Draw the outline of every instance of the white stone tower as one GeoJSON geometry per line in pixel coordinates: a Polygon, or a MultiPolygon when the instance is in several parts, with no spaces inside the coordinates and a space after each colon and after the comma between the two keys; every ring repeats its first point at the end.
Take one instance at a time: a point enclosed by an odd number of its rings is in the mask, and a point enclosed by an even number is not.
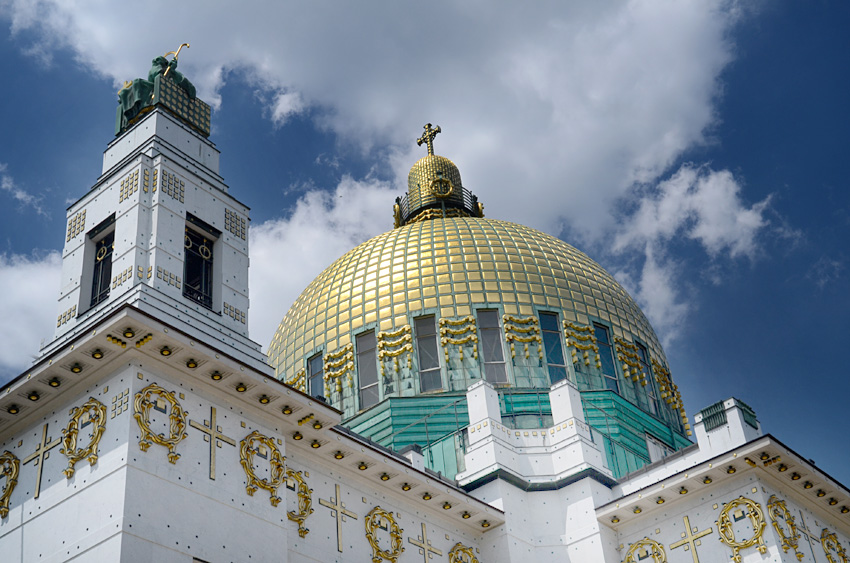
{"type": "Polygon", "coordinates": [[[46,354],[86,330],[103,315],[127,303],[176,326],[196,338],[230,348],[255,368],[265,363],[259,345],[248,339],[248,208],[228,194],[228,187],[219,174],[219,152],[209,138],[209,107],[199,99],[188,100],[188,96],[171,81],[154,79],[156,102],[119,128],[119,133],[104,153],[102,174],[90,191],[67,209],[67,228],[55,338],[41,353],[46,354]]]}

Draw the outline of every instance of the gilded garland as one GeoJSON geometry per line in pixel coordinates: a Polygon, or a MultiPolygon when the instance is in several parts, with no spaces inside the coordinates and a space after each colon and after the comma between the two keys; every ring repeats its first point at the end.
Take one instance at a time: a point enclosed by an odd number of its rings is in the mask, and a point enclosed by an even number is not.
{"type": "Polygon", "coordinates": [[[803,554],[798,551],[798,540],[800,536],[797,532],[794,517],[787,508],[785,501],[780,499],[775,495],[771,495],[767,507],[767,511],[775,530],[781,541],[781,546],[786,554],[792,548],[798,560],[803,560],[803,554]]]}
{"type": "Polygon", "coordinates": [[[742,496],[728,503],[723,509],[717,522],[718,529],[721,541],[733,549],[733,562],[742,563],[741,550],[758,545],[758,551],[762,554],[768,552],[763,540],[763,535],[766,525],[762,509],[759,504],[742,496]],[[753,536],[740,541],[736,539],[730,514],[737,509],[745,510],[753,529],[753,536]]]}
{"type": "Polygon", "coordinates": [[[10,498],[17,484],[17,479],[20,467],[20,460],[12,453],[7,450],[0,457],[0,475],[6,478],[0,499],[0,518],[7,518],[9,511],[9,506],[10,498]]]}
{"type": "Polygon", "coordinates": [[[75,472],[75,464],[86,458],[91,466],[97,463],[98,457],[98,446],[104,432],[106,423],[106,406],[92,396],[82,406],[73,407],[69,413],[71,418],[67,426],[63,431],[62,446],[60,450],[69,460],[68,466],[63,472],[69,480],[75,472]],[[91,423],[91,439],[85,448],[78,448],[77,443],[80,430],[91,423]]]}
{"type": "Polygon", "coordinates": [[[314,492],[306,485],[301,472],[290,468],[286,468],[286,478],[295,482],[298,501],[298,511],[288,511],[287,516],[289,520],[298,523],[298,535],[303,538],[309,533],[309,529],[303,525],[308,516],[313,513],[311,493],[314,492]]]}
{"type": "Polygon", "coordinates": [[[372,549],[372,563],[379,563],[384,560],[396,563],[399,556],[404,550],[402,538],[403,530],[397,524],[391,512],[389,512],[379,507],[374,507],[367,515],[365,522],[366,537],[372,549]],[[385,550],[381,549],[376,534],[377,529],[388,530],[391,538],[391,548],[385,550]]]}
{"type": "Polygon", "coordinates": [[[839,541],[836,534],[827,528],[823,528],[821,535],[821,543],[827,558],[830,563],[850,563],[845,550],[839,541]]]}
{"type": "Polygon", "coordinates": [[[187,437],[186,429],[186,414],[176,398],[174,392],[170,392],[153,382],[135,395],[134,406],[134,416],[137,421],[142,435],[139,446],[142,451],[147,451],[151,444],[154,443],[168,448],[168,459],[170,463],[174,464],[180,456],[175,450],[180,441],[187,437]],[[150,427],[150,410],[153,406],[165,413],[165,401],[171,406],[168,410],[169,422],[169,433],[167,437],[162,433],[154,433],[150,427]]]}
{"type": "Polygon", "coordinates": [[[255,430],[240,441],[240,460],[247,478],[246,491],[250,497],[260,488],[270,492],[270,502],[272,506],[278,506],[281,498],[277,496],[277,490],[284,481],[285,475],[284,458],[276,446],[273,439],[255,430]],[[258,454],[269,462],[270,468],[270,479],[259,479],[254,471],[254,454],[258,454]],[[259,442],[259,446],[254,446],[255,442],[259,442]]]}
{"type": "Polygon", "coordinates": [[[625,557],[622,563],[635,563],[642,561],[651,556],[654,563],[667,563],[666,553],[663,546],[656,541],[646,537],[632,544],[625,557]]]}
{"type": "Polygon", "coordinates": [[[472,548],[464,545],[461,543],[457,543],[449,552],[449,563],[479,563],[478,559],[474,556],[472,548]]]}

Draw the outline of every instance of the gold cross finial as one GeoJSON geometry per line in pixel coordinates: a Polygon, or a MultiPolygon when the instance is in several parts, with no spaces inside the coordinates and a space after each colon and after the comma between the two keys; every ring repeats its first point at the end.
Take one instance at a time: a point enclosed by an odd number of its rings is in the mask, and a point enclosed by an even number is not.
{"type": "Polygon", "coordinates": [[[440,126],[436,126],[433,130],[432,128],[432,124],[429,123],[424,126],[425,132],[417,141],[417,145],[420,146],[424,143],[427,145],[428,155],[434,155],[433,145],[433,141],[436,135],[441,132],[440,126]]]}

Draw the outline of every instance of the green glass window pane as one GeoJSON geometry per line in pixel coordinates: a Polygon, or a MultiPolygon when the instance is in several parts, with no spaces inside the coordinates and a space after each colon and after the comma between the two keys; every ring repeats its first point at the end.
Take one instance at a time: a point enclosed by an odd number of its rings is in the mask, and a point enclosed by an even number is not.
{"type": "Polygon", "coordinates": [[[323,373],[323,362],[322,355],[318,354],[308,360],[308,367],[309,379],[308,390],[310,395],[314,397],[324,396],[323,373]]]}
{"type": "Polygon", "coordinates": [[[543,331],[543,337],[546,360],[549,365],[555,365],[564,366],[565,364],[563,349],[561,341],[560,334],[556,332],[551,332],[543,331]]]}
{"type": "Polygon", "coordinates": [[[558,323],[558,315],[551,313],[542,313],[539,315],[541,328],[544,331],[548,331],[559,332],[560,330],[558,323]]]}
{"type": "Polygon", "coordinates": [[[494,310],[478,310],[478,320],[480,328],[494,328],[499,329],[499,324],[498,313],[494,310]]]}
{"type": "Polygon", "coordinates": [[[493,362],[504,362],[504,354],[501,342],[500,331],[491,329],[483,329],[481,332],[481,337],[483,361],[486,363],[493,362]]]}

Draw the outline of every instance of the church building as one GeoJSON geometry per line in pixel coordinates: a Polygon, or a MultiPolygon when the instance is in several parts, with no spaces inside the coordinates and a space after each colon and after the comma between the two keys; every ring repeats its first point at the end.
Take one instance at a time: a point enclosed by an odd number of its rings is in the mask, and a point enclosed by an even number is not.
{"type": "Polygon", "coordinates": [[[427,153],[410,168],[407,194],[387,203],[389,231],[350,250],[317,277],[286,312],[266,352],[248,336],[249,208],[233,196],[219,171],[219,152],[209,139],[211,110],[181,73],[175,56],[155,58],[149,76],[128,82],[119,93],[115,138],[104,151],[102,174],[88,192],[69,207],[55,333],[31,367],[0,390],[0,562],[281,562],[501,563],[534,561],[568,563],[849,563],[850,490],[761,428],[756,412],[738,397],[707,406],[690,419],[657,335],[637,304],[610,274],[574,246],[529,227],[485,216],[483,200],[463,186],[458,166],[434,151],[441,129],[428,123],[418,142],[427,153]]]}

